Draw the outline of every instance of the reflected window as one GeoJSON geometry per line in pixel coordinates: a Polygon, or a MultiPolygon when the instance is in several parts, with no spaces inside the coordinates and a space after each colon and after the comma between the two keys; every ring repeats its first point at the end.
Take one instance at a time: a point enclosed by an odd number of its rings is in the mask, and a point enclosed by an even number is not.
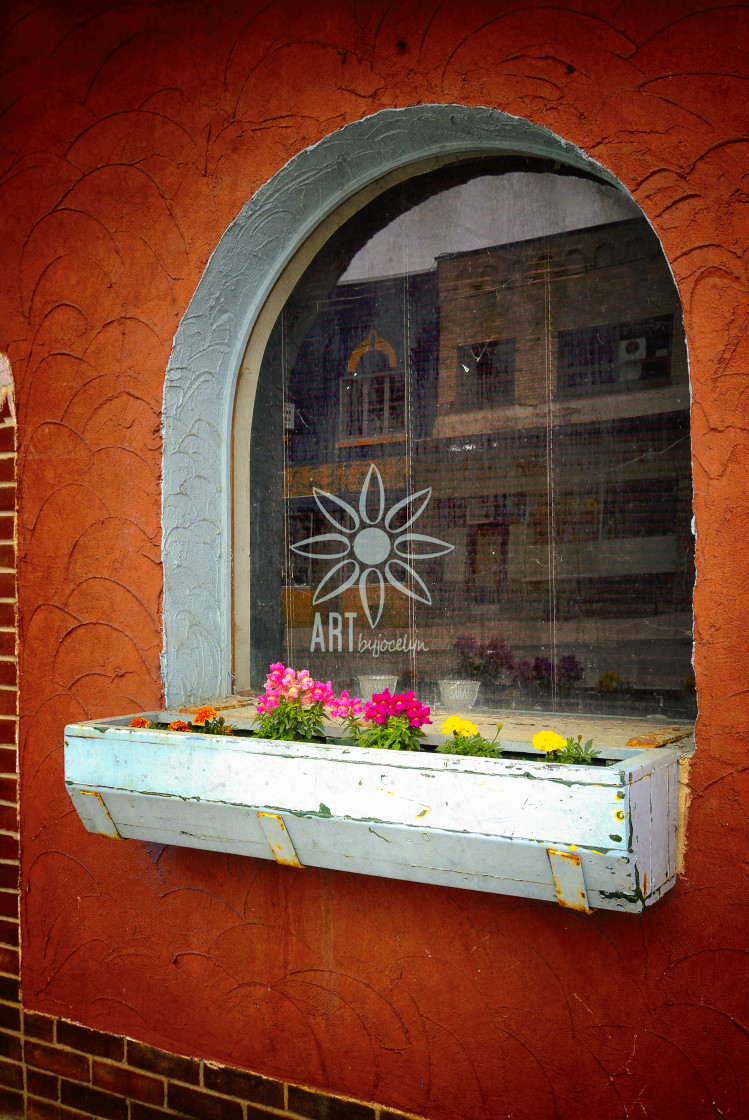
{"type": "Polygon", "coordinates": [[[558,395],[586,395],[597,392],[623,392],[666,385],[670,383],[671,361],[671,341],[673,316],[665,316],[633,323],[629,322],[603,326],[585,327],[561,332],[559,336],[558,369],[558,395]]]}
{"type": "Polygon", "coordinates": [[[688,374],[680,305],[670,272],[654,232],[627,195],[589,176],[529,159],[505,157],[454,164],[410,179],[368,203],[334,233],[305,272],[276,320],[259,373],[251,430],[248,674],[257,688],[271,662],[283,660],[357,692],[360,678],[380,675],[438,705],[440,680],[479,680],[478,705],[490,709],[546,709],[678,717],[694,715],[691,657],[692,536],[688,374]]]}
{"type": "Polygon", "coordinates": [[[514,400],[515,354],[515,340],[482,342],[459,346],[457,360],[457,384],[455,408],[460,411],[489,408],[510,403],[514,400]]]}
{"type": "Polygon", "coordinates": [[[340,382],[340,441],[363,441],[385,436],[404,435],[406,426],[405,405],[405,370],[399,367],[394,348],[373,330],[366,341],[356,348],[350,359],[347,372],[340,382]]]}

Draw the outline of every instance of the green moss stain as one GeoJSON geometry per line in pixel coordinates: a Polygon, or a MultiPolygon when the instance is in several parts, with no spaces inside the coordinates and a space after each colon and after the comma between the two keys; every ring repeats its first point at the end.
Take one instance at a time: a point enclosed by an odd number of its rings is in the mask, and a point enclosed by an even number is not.
{"type": "Polygon", "coordinates": [[[601,898],[612,899],[620,899],[634,905],[638,905],[644,908],[645,900],[640,883],[639,870],[636,864],[634,869],[635,885],[634,893],[629,893],[622,891],[610,892],[602,890],[600,892],[601,898]]]}

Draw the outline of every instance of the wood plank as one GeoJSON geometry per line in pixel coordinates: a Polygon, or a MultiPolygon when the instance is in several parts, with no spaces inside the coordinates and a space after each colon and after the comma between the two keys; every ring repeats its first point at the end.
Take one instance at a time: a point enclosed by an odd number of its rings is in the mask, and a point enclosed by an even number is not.
{"type": "Polygon", "coordinates": [[[611,822],[617,806],[616,787],[576,782],[573,772],[583,768],[555,768],[552,778],[540,777],[527,768],[474,774],[463,769],[403,767],[384,758],[378,766],[369,761],[353,768],[350,760],[337,758],[295,758],[277,754],[250,754],[229,750],[221,753],[218,762],[215,750],[185,750],[168,742],[160,751],[151,743],[132,741],[128,752],[109,756],[103,744],[77,743],[70,738],[68,780],[88,784],[204,801],[224,801],[251,806],[263,805],[275,810],[406,824],[425,824],[447,830],[546,840],[554,844],[590,844],[610,847],[615,830],[611,822]]]}
{"type": "Polygon", "coordinates": [[[683,727],[667,727],[647,733],[640,733],[631,737],[627,741],[627,746],[642,749],[659,747],[685,739],[691,734],[691,728],[683,727]]]}
{"type": "MultiPolygon", "coordinates": [[[[412,827],[328,819],[321,830],[319,818],[280,814],[302,866],[316,866],[408,880],[556,900],[555,887],[545,847],[538,842],[507,840],[467,834],[463,836],[412,827]]],[[[267,859],[274,859],[255,812],[235,806],[196,803],[188,817],[178,803],[161,797],[104,791],[109,810],[118,821],[122,837],[267,859]]],[[[642,904],[627,897],[635,892],[632,860],[626,853],[578,848],[575,852],[583,868],[590,906],[633,910],[642,909],[642,904]]]]}
{"type": "Polygon", "coordinates": [[[668,770],[669,778],[667,794],[668,802],[668,814],[665,828],[668,850],[668,860],[667,864],[669,880],[675,881],[678,862],[678,845],[677,840],[678,836],[679,814],[678,809],[680,768],[689,764],[680,761],[668,770]]]}
{"type": "Polygon", "coordinates": [[[646,898],[653,887],[658,885],[654,880],[652,864],[652,809],[651,794],[653,773],[649,772],[639,776],[629,788],[627,800],[622,803],[625,820],[622,822],[627,831],[628,848],[636,854],[636,886],[646,898]]]}
{"type": "MultiPolygon", "coordinates": [[[[168,730],[130,729],[123,719],[70,725],[67,731],[68,737],[79,742],[88,738],[96,743],[119,741],[128,751],[145,742],[152,749],[157,743],[183,757],[188,755],[190,747],[220,754],[230,751],[296,759],[334,760],[377,768],[385,757],[388,767],[403,769],[423,769],[492,775],[531,772],[554,778],[560,775],[560,765],[547,762],[542,754],[535,755],[526,741],[505,741],[505,749],[530,754],[531,758],[517,759],[511,756],[497,759],[424,752],[379,752],[342,743],[305,743],[272,741],[255,736],[243,737],[230,735],[214,736],[198,732],[176,735],[168,730]]],[[[660,764],[658,752],[641,752],[631,749],[608,748],[601,756],[614,760],[611,766],[564,766],[564,775],[582,784],[619,786],[622,780],[619,763],[628,763],[640,753],[643,758],[637,762],[648,767],[660,764]]]]}
{"type": "Polygon", "coordinates": [[[674,871],[669,852],[669,830],[675,834],[675,829],[658,829],[654,823],[660,819],[670,819],[669,777],[671,772],[667,769],[661,769],[651,774],[650,803],[650,813],[653,824],[651,836],[651,873],[650,882],[656,885],[667,880],[674,871]]]}

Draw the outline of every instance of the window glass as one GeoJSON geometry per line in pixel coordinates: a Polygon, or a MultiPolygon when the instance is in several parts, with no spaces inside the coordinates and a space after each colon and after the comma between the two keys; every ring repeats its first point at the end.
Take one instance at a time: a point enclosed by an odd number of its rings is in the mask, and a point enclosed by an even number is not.
{"type": "Polygon", "coordinates": [[[361,693],[373,675],[415,690],[426,703],[440,703],[440,681],[476,681],[480,707],[691,716],[695,706],[691,659],[692,534],[688,372],[678,296],[657,238],[634,204],[622,193],[589,177],[529,160],[497,159],[451,166],[416,177],[384,193],[338,229],[308,268],[278,317],[262,360],[253,413],[250,458],[250,682],[258,688],[270,662],[282,660],[361,693]]]}

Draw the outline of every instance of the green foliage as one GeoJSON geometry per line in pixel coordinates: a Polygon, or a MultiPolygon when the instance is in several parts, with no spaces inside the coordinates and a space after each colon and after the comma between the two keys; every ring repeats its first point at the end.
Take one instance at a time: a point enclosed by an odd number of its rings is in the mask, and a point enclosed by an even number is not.
{"type": "Polygon", "coordinates": [[[456,717],[451,717],[440,726],[443,733],[451,733],[449,738],[443,743],[438,746],[438,752],[466,756],[495,757],[501,757],[503,753],[501,748],[495,745],[502,727],[502,722],[497,724],[497,730],[492,741],[488,740],[478,732],[476,726],[469,721],[456,717]]]}
{"type": "Polygon", "coordinates": [[[208,720],[201,726],[192,726],[192,729],[201,732],[211,734],[233,734],[234,728],[226,724],[222,715],[213,720],[208,720]]]}
{"type": "Polygon", "coordinates": [[[437,747],[440,753],[470,756],[490,757],[499,758],[503,753],[502,749],[496,745],[496,740],[489,741],[479,734],[471,735],[462,735],[454,734],[451,738],[437,747]]]}
{"type": "Polygon", "coordinates": [[[420,740],[424,737],[423,731],[419,728],[412,727],[407,716],[390,716],[386,724],[375,724],[363,728],[357,727],[352,728],[359,746],[381,749],[412,751],[422,751],[420,740]]]}
{"type": "Polygon", "coordinates": [[[580,765],[592,765],[600,754],[598,750],[593,749],[593,742],[590,738],[583,746],[582,736],[578,734],[577,739],[571,737],[567,739],[565,748],[559,751],[552,752],[548,757],[550,761],[580,765]]]}
{"type": "Polygon", "coordinates": [[[320,703],[307,707],[280,698],[276,707],[265,712],[257,722],[257,734],[264,738],[286,741],[308,741],[325,738],[323,722],[324,706],[320,703]]]}

